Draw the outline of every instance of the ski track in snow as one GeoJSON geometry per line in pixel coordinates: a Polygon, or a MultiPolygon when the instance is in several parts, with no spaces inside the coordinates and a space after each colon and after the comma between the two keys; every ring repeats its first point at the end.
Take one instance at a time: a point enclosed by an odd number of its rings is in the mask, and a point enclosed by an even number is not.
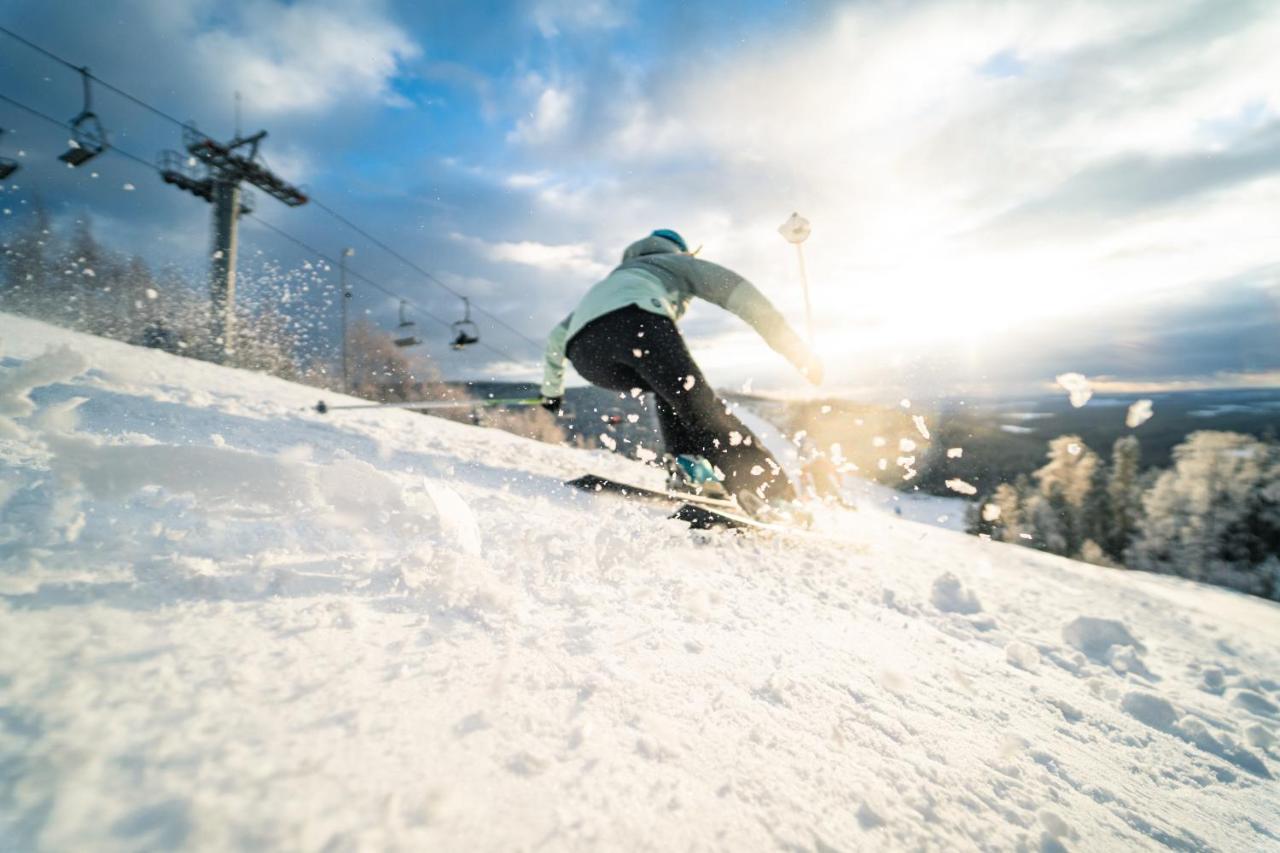
{"type": "Polygon", "coordinates": [[[751,537],[689,531],[656,508],[575,492],[558,482],[588,471],[658,485],[659,474],[612,454],[555,447],[401,411],[312,413],[321,391],[0,316],[0,848],[20,850],[321,849],[1080,849],[1149,848],[1254,850],[1279,847],[1280,607],[1176,579],[1097,568],[916,523],[878,511],[820,510],[815,532],[751,537]]]}

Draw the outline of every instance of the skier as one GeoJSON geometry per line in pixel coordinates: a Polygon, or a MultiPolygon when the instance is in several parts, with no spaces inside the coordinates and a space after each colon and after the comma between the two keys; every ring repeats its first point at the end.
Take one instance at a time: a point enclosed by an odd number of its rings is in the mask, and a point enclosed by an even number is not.
{"type": "Polygon", "coordinates": [[[703,298],[741,317],[815,385],[822,381],[822,364],[772,305],[750,282],[731,270],[693,256],[679,233],[662,228],[628,246],[618,267],[587,291],[575,310],[552,330],[547,343],[542,394],[543,406],[558,413],[564,393],[564,363],[566,356],[583,379],[612,391],[653,393],[666,452],[690,487],[700,491],[722,479],[724,488],[747,511],[760,512],[768,505],[785,506],[796,499],[796,491],[777,462],[710,387],[690,353],[676,325],[693,297],[703,298]]]}

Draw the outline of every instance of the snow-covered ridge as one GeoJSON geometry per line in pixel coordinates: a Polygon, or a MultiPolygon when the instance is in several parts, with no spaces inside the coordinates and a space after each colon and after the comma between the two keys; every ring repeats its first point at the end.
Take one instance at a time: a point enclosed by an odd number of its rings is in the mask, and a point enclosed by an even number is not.
{"type": "Polygon", "coordinates": [[[558,483],[585,470],[652,482],[656,473],[608,453],[571,450],[395,410],[316,416],[314,389],[0,316],[0,849],[513,849],[618,848],[791,849],[1183,847],[1251,850],[1279,846],[1280,606],[1186,581],[1096,568],[870,511],[823,510],[812,533],[772,537],[694,534],[656,509],[573,492],[558,483]]]}

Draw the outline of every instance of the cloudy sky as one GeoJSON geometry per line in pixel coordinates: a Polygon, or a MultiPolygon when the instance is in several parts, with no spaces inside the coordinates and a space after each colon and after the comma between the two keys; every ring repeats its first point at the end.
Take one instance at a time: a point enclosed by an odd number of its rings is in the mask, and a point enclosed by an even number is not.
{"type": "MultiPolygon", "coordinates": [[[[1270,1],[705,3],[548,0],[506,3],[452,2],[129,0],[113,3],[0,0],[0,23],[215,136],[231,136],[238,90],[245,130],[268,128],[268,164],[524,334],[538,340],[615,263],[624,245],[656,227],[676,227],[708,258],[741,270],[802,329],[804,311],[794,251],[776,231],[794,209],[814,223],[806,254],[819,348],[834,388],[940,393],[1035,384],[1072,369],[1122,381],[1249,380],[1280,367],[1280,7],[1270,1]]],[[[208,208],[117,156],[98,161],[96,180],[53,161],[65,134],[0,103],[0,157],[24,150],[20,187],[5,196],[15,221],[23,195],[37,191],[64,218],[92,211],[100,237],[113,245],[198,268],[208,258],[208,208]]],[[[332,254],[354,246],[352,267],[451,320],[459,302],[313,206],[291,209],[263,199],[261,217],[332,254]]],[[[684,324],[696,353],[718,384],[785,390],[800,385],[787,366],[733,317],[703,305],[684,324]]],[[[78,111],[78,82],[70,72],[0,35],[0,92],[60,117],[78,111]]],[[[482,317],[483,337],[512,359],[485,350],[451,353],[437,328],[422,351],[452,377],[534,377],[537,347],[482,317]]],[[[147,157],[178,144],[176,129],[124,100],[101,92],[95,105],[119,145],[147,157]]],[[[306,254],[248,220],[241,256],[300,266],[306,254]]],[[[391,325],[396,302],[364,289],[358,304],[391,325]]]]}

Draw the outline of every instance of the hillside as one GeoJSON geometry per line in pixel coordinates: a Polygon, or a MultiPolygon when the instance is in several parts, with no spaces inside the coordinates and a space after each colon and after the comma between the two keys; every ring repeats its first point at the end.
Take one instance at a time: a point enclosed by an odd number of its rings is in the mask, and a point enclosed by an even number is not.
{"type": "Polygon", "coordinates": [[[814,531],[781,536],[694,534],[655,509],[568,491],[559,481],[587,470],[652,482],[658,474],[616,454],[558,447],[397,410],[315,415],[315,389],[0,316],[0,848],[21,850],[322,849],[1086,849],[1153,848],[1258,850],[1279,845],[1280,605],[1175,579],[1102,569],[917,523],[865,505],[857,511],[820,509],[814,531]]]}

